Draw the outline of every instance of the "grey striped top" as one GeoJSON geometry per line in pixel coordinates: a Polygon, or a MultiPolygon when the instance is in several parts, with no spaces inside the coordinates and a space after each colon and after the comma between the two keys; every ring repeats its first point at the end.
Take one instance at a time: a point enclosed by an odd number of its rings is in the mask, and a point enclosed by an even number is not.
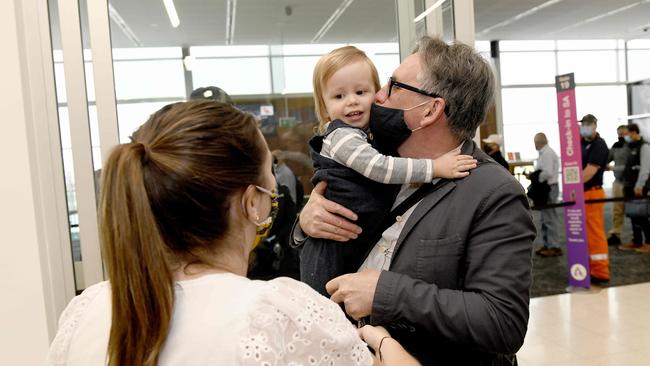
{"type": "Polygon", "coordinates": [[[427,183],[432,181],[434,177],[434,165],[432,159],[417,159],[393,157],[381,154],[368,143],[366,134],[361,129],[341,127],[333,131],[323,139],[323,144],[320,154],[356,171],[368,178],[379,183],[390,184],[419,183],[427,183]]]}

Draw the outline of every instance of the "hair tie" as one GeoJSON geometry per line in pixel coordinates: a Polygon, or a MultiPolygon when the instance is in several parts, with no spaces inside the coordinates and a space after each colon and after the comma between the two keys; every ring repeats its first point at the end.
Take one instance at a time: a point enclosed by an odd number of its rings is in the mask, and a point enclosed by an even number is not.
{"type": "Polygon", "coordinates": [[[131,143],[135,146],[142,149],[142,151],[141,160],[142,164],[147,164],[150,160],[150,156],[151,152],[148,146],[148,145],[145,144],[141,142],[134,140],[133,137],[128,137],[131,139],[131,143]]]}
{"type": "Polygon", "coordinates": [[[148,145],[145,144],[140,142],[139,144],[142,146],[144,152],[142,158],[142,163],[146,165],[149,162],[151,153],[149,148],[148,145]]]}

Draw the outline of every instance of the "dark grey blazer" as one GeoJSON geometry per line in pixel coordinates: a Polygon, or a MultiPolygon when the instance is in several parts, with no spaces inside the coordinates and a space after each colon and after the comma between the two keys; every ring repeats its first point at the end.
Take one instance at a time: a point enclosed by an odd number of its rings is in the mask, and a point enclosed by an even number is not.
{"type": "Polygon", "coordinates": [[[472,155],[479,160],[479,166],[467,177],[449,182],[423,199],[409,218],[397,242],[390,269],[381,273],[375,295],[370,323],[385,325],[394,337],[424,365],[494,365],[513,364],[513,355],[521,347],[527,330],[532,248],[535,232],[527,200],[523,188],[508,172],[490,158],[470,140],[462,146],[462,154],[472,155]]]}

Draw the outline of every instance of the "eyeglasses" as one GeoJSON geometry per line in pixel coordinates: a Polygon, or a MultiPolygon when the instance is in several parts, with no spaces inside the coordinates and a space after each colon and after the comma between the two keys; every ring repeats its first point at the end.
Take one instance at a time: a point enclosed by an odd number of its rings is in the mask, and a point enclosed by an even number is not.
{"type": "MultiPolygon", "coordinates": [[[[443,98],[439,94],[425,91],[407,84],[396,81],[394,77],[390,76],[388,80],[388,98],[391,95],[393,86],[396,86],[400,88],[404,89],[423,95],[435,98],[443,98]]],[[[446,103],[444,110],[445,114],[449,117],[449,107],[446,103]]]]}
{"type": "Polygon", "coordinates": [[[419,93],[419,94],[436,98],[442,97],[441,96],[435,93],[425,91],[407,84],[396,81],[394,77],[390,76],[388,80],[388,98],[391,95],[393,86],[394,86],[414,92],[419,93]]]}

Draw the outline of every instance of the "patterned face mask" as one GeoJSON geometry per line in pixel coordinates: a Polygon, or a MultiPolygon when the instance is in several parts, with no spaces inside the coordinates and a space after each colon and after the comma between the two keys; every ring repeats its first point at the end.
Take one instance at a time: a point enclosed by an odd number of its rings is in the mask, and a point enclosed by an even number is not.
{"type": "Polygon", "coordinates": [[[279,207],[278,200],[278,195],[271,191],[262,187],[255,185],[255,188],[261,192],[266,194],[270,196],[271,200],[271,209],[269,217],[261,222],[254,222],[257,226],[255,239],[252,246],[252,249],[255,249],[268,235],[272,227],[274,221],[277,215],[279,207]]]}

